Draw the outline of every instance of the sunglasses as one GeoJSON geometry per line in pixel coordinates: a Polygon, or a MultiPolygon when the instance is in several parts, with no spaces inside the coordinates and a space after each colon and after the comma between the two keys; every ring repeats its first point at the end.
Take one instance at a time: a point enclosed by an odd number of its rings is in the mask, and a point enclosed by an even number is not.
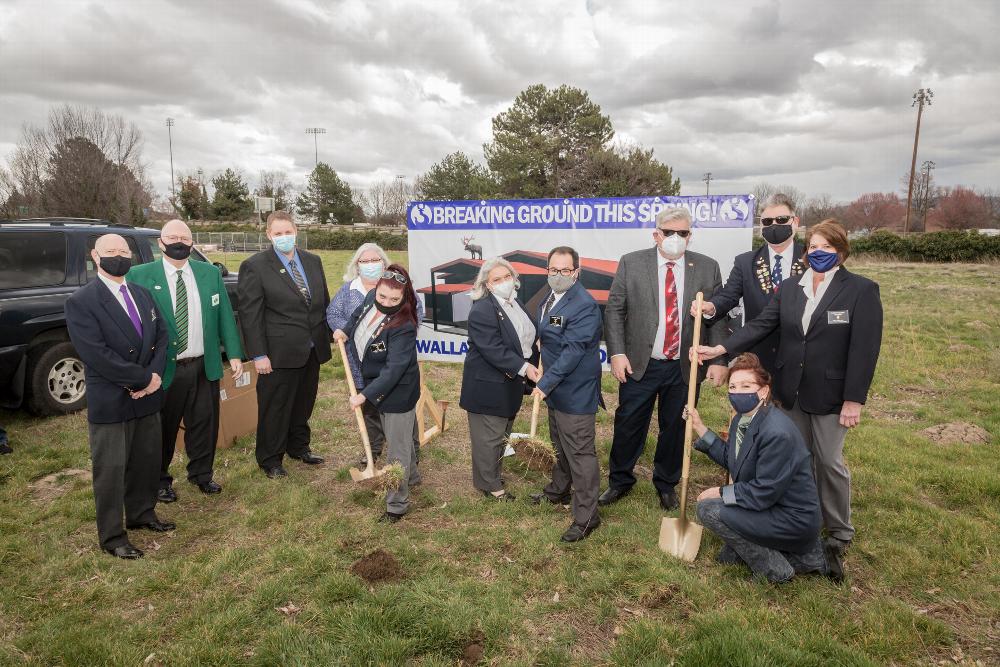
{"type": "Polygon", "coordinates": [[[766,227],[775,224],[789,224],[796,216],[784,215],[782,216],[770,217],[761,217],[760,220],[761,224],[766,227]]]}
{"type": "Polygon", "coordinates": [[[669,237],[676,234],[682,238],[688,238],[690,234],[690,230],[674,230],[657,228],[657,231],[665,237],[669,237]]]}
{"type": "Polygon", "coordinates": [[[399,283],[404,285],[408,283],[406,276],[400,273],[386,270],[382,275],[382,279],[390,280],[394,280],[399,283]]]}

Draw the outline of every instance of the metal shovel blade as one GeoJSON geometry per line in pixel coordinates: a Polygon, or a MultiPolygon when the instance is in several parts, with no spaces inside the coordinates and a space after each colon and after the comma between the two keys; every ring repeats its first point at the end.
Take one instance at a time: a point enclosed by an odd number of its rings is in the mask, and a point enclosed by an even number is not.
{"type": "Polygon", "coordinates": [[[355,467],[349,469],[350,476],[354,482],[359,482],[366,479],[370,479],[385,474],[385,469],[375,469],[371,467],[361,470],[355,467]]]}
{"type": "Polygon", "coordinates": [[[661,522],[661,526],[658,543],[661,550],[687,562],[693,562],[699,550],[703,530],[703,526],[683,518],[664,517],[661,522]]]}

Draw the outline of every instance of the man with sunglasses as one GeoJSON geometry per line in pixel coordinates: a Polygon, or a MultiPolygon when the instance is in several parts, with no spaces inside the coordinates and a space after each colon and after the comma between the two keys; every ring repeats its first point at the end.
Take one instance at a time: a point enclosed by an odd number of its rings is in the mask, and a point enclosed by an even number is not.
{"type": "MultiPolygon", "coordinates": [[[[800,221],[795,212],[795,204],[786,194],[776,193],[765,200],[760,218],[762,234],[766,242],[761,248],[738,255],[725,286],[720,289],[703,304],[703,315],[710,319],[725,315],[743,300],[744,321],[749,322],[758,316],[771,299],[783,280],[802,275],[805,269],[803,262],[803,246],[796,238],[800,221]]],[[[749,350],[757,355],[764,367],[773,377],[777,377],[775,365],[780,337],[776,329],[771,335],[749,350]]],[[[692,302],[690,314],[694,315],[695,307],[692,302]]]]}
{"type": "MultiPolygon", "coordinates": [[[[662,508],[670,511],[679,505],[674,489],[680,478],[683,453],[684,422],[682,416],[688,393],[689,351],[693,336],[693,319],[683,306],[691,302],[697,293],[712,294],[722,285],[719,264],[710,257],[686,250],[692,236],[690,212],[685,208],[668,208],[657,214],[653,238],[655,246],[623,255],[611,287],[606,310],[606,340],[612,373],[619,382],[619,405],[615,412],[614,433],[609,463],[609,487],[599,498],[600,505],[609,505],[629,494],[636,480],[633,470],[644,448],[654,405],[659,400],[658,419],[659,432],[654,460],[653,482],[662,508]]],[[[699,368],[698,384],[707,376],[717,387],[724,379],[724,364],[699,368]]],[[[703,338],[721,341],[725,337],[721,327],[708,326],[703,329],[703,338]]]]}

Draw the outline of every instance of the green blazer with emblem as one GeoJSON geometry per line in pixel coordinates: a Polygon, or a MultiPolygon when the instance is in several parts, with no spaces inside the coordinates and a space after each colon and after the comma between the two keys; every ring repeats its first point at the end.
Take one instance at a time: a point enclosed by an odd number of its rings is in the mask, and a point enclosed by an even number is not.
{"type": "MultiPolygon", "coordinates": [[[[243,353],[239,331],[228,295],[219,270],[213,265],[198,260],[189,260],[198,289],[201,306],[204,347],[204,368],[206,376],[211,381],[219,380],[224,375],[220,346],[225,348],[228,359],[243,359],[243,353]]],[[[178,336],[173,306],[162,258],[152,262],[131,267],[126,279],[146,288],[152,295],[168,326],[169,340],[169,350],[162,380],[163,389],[167,389],[171,383],[176,366],[178,336]]]]}

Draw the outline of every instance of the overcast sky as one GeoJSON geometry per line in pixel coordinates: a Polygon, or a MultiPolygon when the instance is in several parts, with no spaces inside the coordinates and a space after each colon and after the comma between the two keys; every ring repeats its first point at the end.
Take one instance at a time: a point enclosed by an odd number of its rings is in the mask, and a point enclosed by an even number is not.
{"type": "Polygon", "coordinates": [[[133,120],[144,132],[149,175],[160,195],[170,190],[166,117],[174,117],[173,154],[177,172],[241,167],[253,184],[260,169],[283,169],[298,188],[313,165],[313,141],[304,128],[320,126],[319,155],[355,187],[402,174],[411,179],[448,153],[461,150],[482,161],[482,144],[491,138],[490,120],[531,83],[581,86],[610,115],[618,139],[647,146],[681,178],[683,195],[704,192],[703,172],[713,172],[712,192],[743,193],[760,181],[794,185],[808,194],[827,193],[842,201],[868,191],[900,190],[900,176],[909,169],[916,113],[910,102],[915,89],[929,86],[936,95],[924,115],[918,161],[935,160],[937,182],[1000,189],[1000,3],[993,0],[738,1],[536,0],[347,1],[289,0],[0,0],[0,156],[9,155],[24,123],[43,123],[49,108],[62,103],[95,105],[133,120]]]}

